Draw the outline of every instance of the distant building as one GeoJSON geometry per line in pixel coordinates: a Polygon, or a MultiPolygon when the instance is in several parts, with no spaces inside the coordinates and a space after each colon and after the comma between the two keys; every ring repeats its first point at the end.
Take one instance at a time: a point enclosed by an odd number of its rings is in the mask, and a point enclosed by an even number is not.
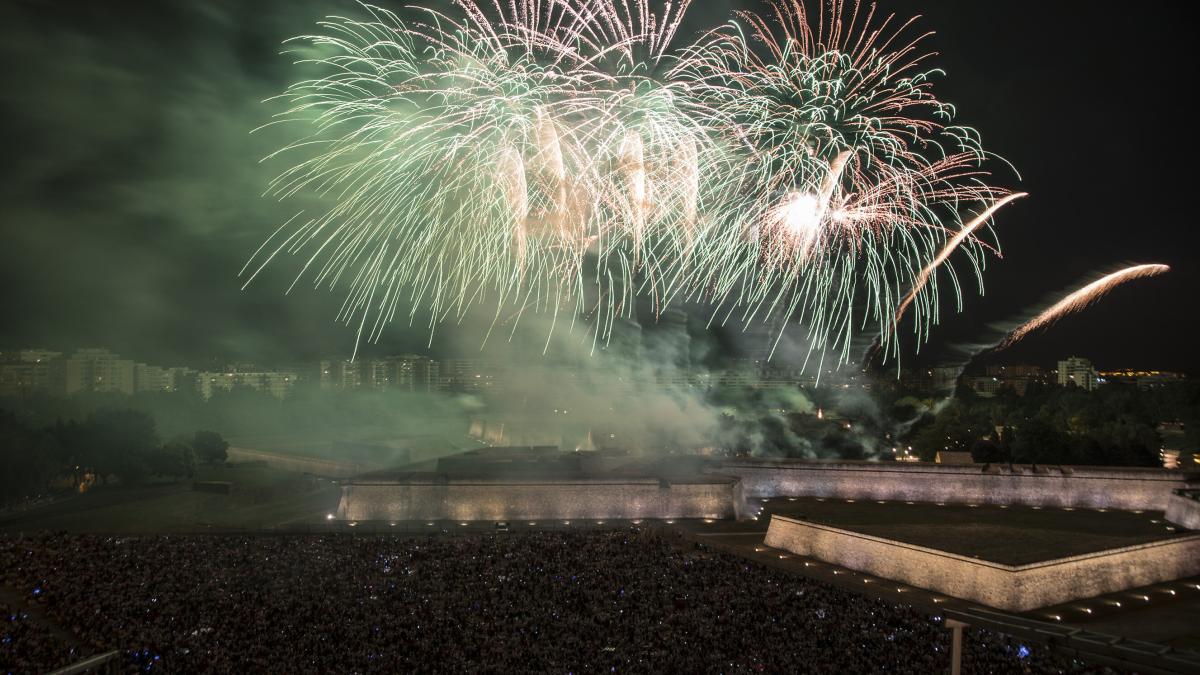
{"type": "Polygon", "coordinates": [[[162,392],[176,392],[197,388],[197,372],[191,369],[180,367],[161,367],[138,363],[134,367],[135,391],[139,393],[162,392]]]}
{"type": "Polygon", "coordinates": [[[318,381],[321,389],[331,390],[342,390],[357,389],[363,385],[363,362],[340,359],[330,359],[319,362],[319,376],[318,381]]]}
{"type": "Polygon", "coordinates": [[[935,457],[935,463],[941,464],[956,465],[974,464],[975,463],[970,452],[958,451],[943,451],[938,451],[935,457]]]}
{"type": "Polygon", "coordinates": [[[147,392],[170,391],[168,387],[168,377],[164,368],[140,363],[134,365],[134,380],[135,384],[134,388],[136,392],[147,392]]]}
{"type": "Polygon", "coordinates": [[[82,392],[110,393],[115,392],[132,395],[135,390],[135,364],[133,360],[122,359],[116,354],[105,349],[80,349],[66,359],[63,366],[64,376],[64,394],[71,395],[82,392]]]}
{"type": "Polygon", "coordinates": [[[440,363],[425,356],[413,354],[406,354],[382,359],[352,361],[339,359],[327,359],[318,363],[318,380],[320,388],[328,390],[341,390],[364,389],[427,392],[437,390],[442,384],[440,363]]]}
{"type": "Polygon", "coordinates": [[[0,363],[48,363],[62,357],[62,353],[55,351],[43,349],[25,349],[19,350],[0,352],[0,363]]]}
{"type": "Polygon", "coordinates": [[[1148,370],[1125,369],[1121,370],[1105,371],[1098,373],[1099,380],[1108,382],[1133,384],[1140,389],[1156,388],[1179,383],[1186,381],[1186,375],[1177,372],[1148,370]]]}
{"type": "Polygon", "coordinates": [[[1005,381],[998,377],[990,376],[975,376],[973,377],[963,377],[963,383],[970,388],[979,396],[985,398],[993,397],[1006,385],[1005,381]]]}
{"type": "Polygon", "coordinates": [[[439,373],[439,389],[450,391],[475,392],[497,391],[504,388],[504,370],[500,363],[488,359],[470,358],[452,358],[443,361],[439,373]]]}
{"type": "Polygon", "coordinates": [[[393,386],[401,391],[427,392],[435,390],[439,387],[441,367],[439,362],[424,356],[412,354],[407,354],[390,358],[389,362],[393,371],[393,386]]]}
{"type": "MultiPolygon", "coordinates": [[[[760,376],[761,380],[760,387],[771,388],[782,386],[799,386],[815,387],[817,382],[817,374],[813,372],[807,372],[802,366],[784,359],[778,359],[760,363],[760,376]]],[[[843,375],[841,379],[854,379],[855,374],[843,375]]]]}
{"type": "Polygon", "coordinates": [[[82,392],[122,393],[131,395],[135,393],[191,390],[196,388],[196,372],[187,368],[153,366],[122,358],[107,349],[80,349],[64,359],[61,353],[47,350],[31,349],[0,353],[0,395],[10,396],[39,391],[61,395],[71,395],[82,392]]]}
{"type": "Polygon", "coordinates": [[[1087,359],[1074,356],[1058,362],[1058,385],[1063,386],[1072,385],[1088,391],[1094,391],[1097,386],[1097,374],[1091,362],[1087,359]]]}
{"type": "Polygon", "coordinates": [[[61,353],[43,349],[27,349],[0,353],[0,396],[11,397],[25,396],[33,392],[61,392],[63,388],[63,366],[61,353]]]}
{"type": "Polygon", "coordinates": [[[207,371],[198,373],[196,377],[197,390],[203,398],[208,399],[217,391],[229,391],[238,386],[265,392],[277,398],[282,399],[290,395],[297,379],[297,374],[292,371],[265,371],[246,372],[235,369],[227,369],[226,371],[218,372],[207,371]]]}
{"type": "Polygon", "coordinates": [[[997,377],[1002,379],[1023,378],[1041,378],[1045,376],[1045,372],[1043,368],[1033,365],[989,365],[986,369],[986,374],[993,377],[997,377]]]}
{"type": "Polygon", "coordinates": [[[919,392],[929,392],[933,393],[951,391],[956,387],[961,370],[956,366],[938,366],[915,370],[906,370],[901,374],[900,383],[904,388],[919,392]]]}
{"type": "Polygon", "coordinates": [[[364,361],[360,370],[361,376],[361,387],[377,390],[386,390],[395,386],[396,370],[395,366],[391,361],[383,360],[364,361]]]}
{"type": "Polygon", "coordinates": [[[975,391],[978,396],[985,397],[994,396],[1003,389],[1009,389],[1019,396],[1024,396],[1027,392],[1030,385],[1036,383],[1043,384],[1047,383],[1047,374],[1041,367],[1029,365],[991,365],[986,367],[986,376],[964,377],[964,383],[975,391]]]}
{"type": "Polygon", "coordinates": [[[961,368],[957,366],[939,366],[928,369],[931,386],[936,390],[953,390],[961,373],[961,368]]]}

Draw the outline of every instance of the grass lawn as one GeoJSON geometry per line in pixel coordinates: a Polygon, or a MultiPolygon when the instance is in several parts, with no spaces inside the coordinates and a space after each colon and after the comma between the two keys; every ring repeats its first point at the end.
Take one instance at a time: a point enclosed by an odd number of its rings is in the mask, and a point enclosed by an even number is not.
{"type": "Polygon", "coordinates": [[[327,481],[318,481],[297,473],[261,467],[235,466],[200,467],[194,479],[198,481],[228,481],[235,485],[230,495],[192,490],[192,481],[163,482],[137,486],[113,486],[96,488],[88,493],[19,513],[0,514],[0,532],[59,530],[79,532],[146,533],[278,528],[319,522],[324,514],[335,509],[341,492],[337,486],[327,481]]]}

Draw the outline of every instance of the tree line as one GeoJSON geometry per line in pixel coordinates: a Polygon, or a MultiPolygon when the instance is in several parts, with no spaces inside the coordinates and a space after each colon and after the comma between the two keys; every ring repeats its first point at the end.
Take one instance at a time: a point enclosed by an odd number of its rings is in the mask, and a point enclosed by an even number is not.
{"type": "MultiPolygon", "coordinates": [[[[923,458],[930,461],[939,450],[971,451],[974,461],[1127,466],[1159,466],[1164,439],[1159,426],[1163,422],[1182,424],[1182,433],[1169,441],[1183,449],[1185,455],[1196,449],[1200,436],[1200,385],[1191,381],[1159,388],[1141,389],[1131,385],[1108,384],[1090,392],[1076,387],[1031,384],[1023,397],[1006,388],[989,398],[981,397],[968,387],[960,387],[949,400],[930,405],[935,411],[914,424],[906,439],[923,458]]],[[[897,400],[897,406],[921,407],[921,402],[912,398],[897,400]]]]}
{"type": "Polygon", "coordinates": [[[154,418],[145,412],[129,409],[112,409],[94,412],[79,420],[57,420],[52,425],[39,426],[26,415],[0,409],[0,504],[7,506],[60,491],[78,491],[96,483],[104,485],[114,482],[137,485],[155,477],[180,479],[193,477],[197,463],[225,462],[228,443],[217,432],[201,430],[188,435],[181,434],[164,441],[159,436],[154,418]]]}

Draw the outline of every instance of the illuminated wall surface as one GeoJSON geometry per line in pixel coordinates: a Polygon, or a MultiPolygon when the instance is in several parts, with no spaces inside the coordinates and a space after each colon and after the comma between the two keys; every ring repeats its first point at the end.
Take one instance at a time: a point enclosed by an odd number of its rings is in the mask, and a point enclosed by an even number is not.
{"type": "Polygon", "coordinates": [[[751,460],[724,461],[714,472],[741,477],[747,498],[793,496],[959,503],[999,504],[1165,511],[1172,491],[1185,487],[1189,473],[1157,469],[1098,467],[1033,467],[1019,464],[1011,472],[1007,466],[957,465],[830,461],[776,460],[751,460]]]}
{"type": "Polygon", "coordinates": [[[1017,566],[1005,565],[774,515],[765,540],[767,545],[848,568],[1010,611],[1022,611],[1193,575],[1200,574],[1200,534],[1100,552],[1017,566]]]}
{"type": "Polygon", "coordinates": [[[350,520],[444,520],[634,519],[641,518],[736,518],[743,512],[743,503],[740,482],[734,479],[702,479],[698,481],[663,484],[653,479],[528,481],[470,480],[351,481],[344,484],[337,517],[350,520]]]}
{"type": "Polygon", "coordinates": [[[1192,490],[1189,495],[1172,494],[1169,499],[1165,514],[1166,519],[1189,530],[1200,530],[1200,491],[1192,490]]]}

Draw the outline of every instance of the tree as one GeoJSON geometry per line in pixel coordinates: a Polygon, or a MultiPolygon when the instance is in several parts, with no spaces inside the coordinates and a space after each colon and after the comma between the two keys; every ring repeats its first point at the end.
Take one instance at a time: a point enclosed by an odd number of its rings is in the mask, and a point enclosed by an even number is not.
{"type": "Polygon", "coordinates": [[[1006,456],[997,443],[991,440],[983,439],[974,442],[971,448],[972,461],[979,463],[993,463],[1005,461],[1006,456]]]}
{"type": "Polygon", "coordinates": [[[148,457],[148,466],[151,473],[159,476],[179,478],[194,476],[195,458],[191,445],[179,439],[175,439],[166,443],[148,457]]]}
{"type": "Polygon", "coordinates": [[[916,447],[919,455],[925,461],[931,461],[940,450],[970,452],[976,442],[991,432],[990,415],[984,410],[970,403],[956,399],[952,401],[931,420],[919,428],[912,436],[912,445],[916,447]]]}
{"type": "Polygon", "coordinates": [[[1052,464],[1073,464],[1069,437],[1049,422],[1039,417],[1027,421],[1016,430],[1013,446],[1014,461],[1022,462],[1052,464]]]}
{"type": "Polygon", "coordinates": [[[143,481],[149,471],[148,458],[160,447],[154,419],[144,412],[133,410],[106,410],[91,415],[82,427],[82,437],[76,440],[85,444],[80,453],[106,482],[108,476],[115,474],[125,483],[137,483],[143,481]]]}
{"type": "Polygon", "coordinates": [[[54,438],[45,432],[32,429],[12,414],[0,410],[0,504],[14,503],[42,493],[46,490],[57,472],[54,460],[54,438]]]}
{"type": "Polygon", "coordinates": [[[209,464],[225,462],[227,458],[228,442],[217,432],[200,430],[195,433],[192,444],[192,449],[199,460],[209,464]]]}

